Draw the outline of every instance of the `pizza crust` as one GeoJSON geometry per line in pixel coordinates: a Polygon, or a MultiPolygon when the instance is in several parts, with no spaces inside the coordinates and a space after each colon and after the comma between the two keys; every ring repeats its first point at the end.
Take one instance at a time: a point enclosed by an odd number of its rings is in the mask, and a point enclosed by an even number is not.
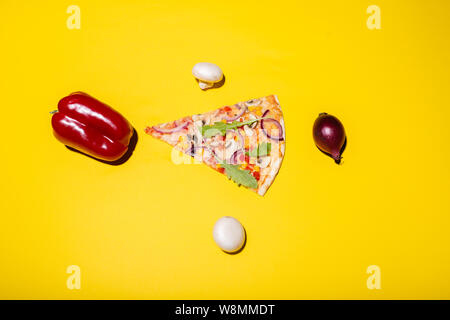
{"type": "MultiPolygon", "coordinates": [[[[263,183],[258,187],[257,192],[259,195],[263,196],[267,191],[273,182],[278,173],[285,155],[285,149],[286,133],[284,121],[284,118],[281,112],[281,118],[278,120],[282,128],[283,134],[283,141],[279,143],[279,149],[280,155],[273,159],[270,165],[270,169],[271,169],[269,173],[266,177],[263,183]]],[[[280,106],[278,98],[276,95],[272,95],[277,104],[280,110],[281,111],[281,106],[280,106]]]]}

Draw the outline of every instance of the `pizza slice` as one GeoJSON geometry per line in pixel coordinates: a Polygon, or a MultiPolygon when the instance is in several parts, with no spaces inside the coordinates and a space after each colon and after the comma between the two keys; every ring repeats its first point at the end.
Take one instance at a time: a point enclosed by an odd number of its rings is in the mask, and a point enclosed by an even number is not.
{"type": "Polygon", "coordinates": [[[282,111],[276,96],[272,95],[265,97],[237,103],[231,106],[225,106],[207,113],[189,116],[170,122],[146,128],[146,133],[169,144],[180,151],[224,174],[236,183],[254,191],[263,196],[274,180],[280,168],[285,152],[285,129],[282,111]]]}

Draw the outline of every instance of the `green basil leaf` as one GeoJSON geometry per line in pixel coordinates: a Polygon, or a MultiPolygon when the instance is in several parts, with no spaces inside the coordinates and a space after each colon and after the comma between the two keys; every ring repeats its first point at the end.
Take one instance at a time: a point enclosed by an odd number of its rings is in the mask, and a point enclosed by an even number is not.
{"type": "Polygon", "coordinates": [[[256,179],[251,174],[249,170],[245,170],[239,169],[239,165],[235,165],[227,164],[221,163],[223,164],[219,164],[225,169],[225,172],[228,178],[232,180],[239,185],[246,186],[244,187],[255,189],[258,187],[258,183],[256,179]]]}
{"type": "Polygon", "coordinates": [[[230,123],[218,122],[216,122],[212,125],[206,125],[202,126],[202,131],[201,129],[202,134],[205,138],[209,138],[219,134],[223,136],[226,135],[226,131],[229,130],[233,130],[242,126],[251,124],[257,121],[262,120],[260,119],[253,119],[255,120],[251,120],[242,122],[234,121],[230,123]]]}

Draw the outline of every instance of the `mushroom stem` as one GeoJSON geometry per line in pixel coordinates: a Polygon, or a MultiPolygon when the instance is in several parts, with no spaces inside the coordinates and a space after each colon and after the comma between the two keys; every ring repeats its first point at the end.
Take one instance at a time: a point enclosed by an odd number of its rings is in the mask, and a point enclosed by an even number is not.
{"type": "Polygon", "coordinates": [[[202,90],[207,89],[213,87],[214,84],[209,82],[206,82],[199,80],[199,86],[202,90]]]}

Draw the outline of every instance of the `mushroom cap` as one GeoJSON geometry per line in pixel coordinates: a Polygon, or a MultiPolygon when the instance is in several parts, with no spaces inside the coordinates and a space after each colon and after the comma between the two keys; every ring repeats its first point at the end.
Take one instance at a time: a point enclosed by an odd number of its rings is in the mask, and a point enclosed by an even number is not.
{"type": "Polygon", "coordinates": [[[218,82],[222,80],[223,74],[222,70],[216,65],[212,63],[204,62],[200,62],[193,66],[192,73],[194,77],[200,80],[213,83],[218,82]]]}
{"type": "Polygon", "coordinates": [[[245,241],[246,235],[243,227],[241,223],[233,217],[226,216],[219,219],[216,223],[213,230],[213,236],[216,243],[220,248],[226,252],[235,252],[241,249],[245,241]]]}

